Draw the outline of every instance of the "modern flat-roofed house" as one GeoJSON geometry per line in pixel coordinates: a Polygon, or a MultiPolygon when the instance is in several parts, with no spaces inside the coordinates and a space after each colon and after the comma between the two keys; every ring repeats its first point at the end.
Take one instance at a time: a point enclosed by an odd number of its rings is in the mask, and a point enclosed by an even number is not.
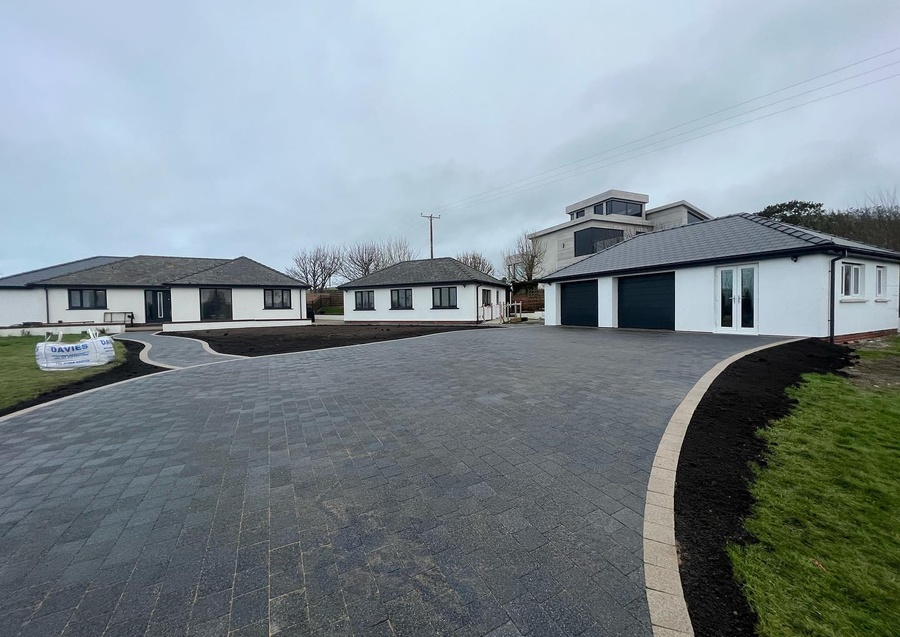
{"type": "Polygon", "coordinates": [[[476,323],[500,318],[506,304],[508,286],[503,282],[466,265],[453,258],[437,258],[402,262],[339,286],[344,294],[344,322],[379,323],[476,323]]]}
{"type": "Polygon", "coordinates": [[[254,324],[306,324],[306,296],[308,285],[246,257],[228,259],[152,256],[143,255],[132,257],[94,257],[11,276],[0,279],[0,326],[117,323],[162,324],[165,331],[211,327],[212,322],[234,327],[243,322],[254,324]]]}
{"type": "Polygon", "coordinates": [[[739,214],[637,235],[545,276],[545,324],[816,337],[835,337],[842,341],[897,332],[900,285],[900,253],[750,214],[739,214]]]}
{"type": "MultiPolygon", "coordinates": [[[[567,206],[565,212],[569,221],[529,234],[532,242],[541,241],[546,249],[538,276],[553,272],[610,246],[641,233],[689,224],[710,219],[709,215],[692,204],[683,200],[648,209],[649,197],[643,194],[618,190],[609,190],[600,194],[567,206]]],[[[511,279],[518,280],[516,264],[514,259],[506,265],[511,279]]]]}

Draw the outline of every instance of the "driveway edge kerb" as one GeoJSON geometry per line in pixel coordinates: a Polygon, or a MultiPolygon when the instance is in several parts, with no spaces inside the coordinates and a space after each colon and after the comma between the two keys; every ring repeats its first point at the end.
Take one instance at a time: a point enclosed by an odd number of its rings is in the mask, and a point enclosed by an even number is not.
{"type": "Polygon", "coordinates": [[[766,349],[805,339],[791,338],[745,350],[721,361],[703,375],[691,389],[676,409],[668,423],[654,457],[646,494],[643,529],[643,549],[646,593],[654,637],[686,637],[694,634],[681,583],[678,554],[675,535],[674,498],[676,475],[681,446],[695,409],[715,379],[730,365],[748,355],[766,349]]]}

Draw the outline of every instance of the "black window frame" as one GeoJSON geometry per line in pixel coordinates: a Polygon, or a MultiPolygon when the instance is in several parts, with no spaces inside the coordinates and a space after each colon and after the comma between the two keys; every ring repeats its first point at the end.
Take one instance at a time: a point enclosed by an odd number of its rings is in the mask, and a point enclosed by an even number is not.
{"type": "Polygon", "coordinates": [[[233,321],[233,289],[222,287],[199,287],[200,315],[200,321],[233,321]],[[204,302],[204,292],[212,291],[217,297],[219,292],[227,292],[227,300],[223,306],[228,308],[228,312],[219,314],[212,316],[204,316],[205,307],[209,302],[204,302]]]}
{"type": "Polygon", "coordinates": [[[482,296],[481,303],[482,307],[491,306],[492,304],[492,289],[482,289],[482,296]]]}
{"type": "Polygon", "coordinates": [[[375,294],[374,290],[357,290],[354,295],[355,303],[355,311],[375,311],[375,294]],[[366,299],[370,301],[369,303],[361,303],[361,299],[366,299]]]}
{"type": "Polygon", "coordinates": [[[634,216],[643,217],[644,204],[637,202],[619,199],[609,199],[604,202],[605,206],[604,207],[606,215],[634,216]],[[621,204],[625,206],[626,213],[611,211],[611,207],[615,207],[615,204],[621,204]]]}
{"type": "Polygon", "coordinates": [[[107,289],[103,288],[71,288],[67,290],[68,310],[96,310],[100,309],[104,310],[108,309],[107,289]],[[89,292],[93,294],[93,303],[86,305],[84,302],[85,292],[89,292]],[[78,305],[73,304],[73,293],[77,293],[78,305]],[[98,296],[102,294],[102,304],[98,303],[98,296]]]}
{"type": "Polygon", "coordinates": [[[390,290],[391,310],[410,310],[414,309],[413,304],[413,292],[412,288],[397,288],[390,290]]]}
{"type": "Polygon", "coordinates": [[[292,309],[292,290],[289,288],[264,288],[264,309],[269,310],[275,310],[292,309]],[[280,304],[275,304],[275,292],[280,293],[280,304]],[[287,305],[284,304],[286,295],[287,305]]]}
{"type": "Polygon", "coordinates": [[[457,300],[458,302],[458,295],[457,286],[439,286],[432,288],[432,309],[458,309],[457,300]],[[446,293],[446,299],[444,298],[446,293]]]}

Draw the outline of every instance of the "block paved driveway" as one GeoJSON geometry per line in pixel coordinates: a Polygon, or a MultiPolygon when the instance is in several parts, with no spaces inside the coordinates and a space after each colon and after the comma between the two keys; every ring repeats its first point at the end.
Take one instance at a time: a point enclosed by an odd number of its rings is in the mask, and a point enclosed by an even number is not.
{"type": "Polygon", "coordinates": [[[234,361],[149,376],[0,421],[0,635],[435,635],[650,635],[642,569],[642,510],[648,473],[662,431],[681,398],[706,370],[724,357],[766,341],[760,338],[554,328],[509,329],[450,333],[365,346],[234,361]]]}
{"type": "Polygon", "coordinates": [[[149,350],[145,350],[145,355],[149,358],[151,363],[176,368],[181,368],[242,358],[237,356],[215,353],[211,353],[204,348],[202,342],[195,339],[144,332],[127,332],[114,337],[119,340],[128,340],[140,342],[150,346],[149,350]]]}

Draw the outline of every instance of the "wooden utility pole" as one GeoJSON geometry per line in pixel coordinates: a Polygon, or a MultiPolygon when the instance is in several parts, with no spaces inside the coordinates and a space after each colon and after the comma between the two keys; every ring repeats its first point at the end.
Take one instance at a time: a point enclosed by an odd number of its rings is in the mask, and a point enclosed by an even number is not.
{"type": "Polygon", "coordinates": [[[433,259],[434,257],[434,251],[433,228],[433,220],[442,218],[438,215],[436,216],[432,214],[427,215],[423,214],[420,214],[421,217],[429,220],[430,242],[430,258],[433,259]]]}

